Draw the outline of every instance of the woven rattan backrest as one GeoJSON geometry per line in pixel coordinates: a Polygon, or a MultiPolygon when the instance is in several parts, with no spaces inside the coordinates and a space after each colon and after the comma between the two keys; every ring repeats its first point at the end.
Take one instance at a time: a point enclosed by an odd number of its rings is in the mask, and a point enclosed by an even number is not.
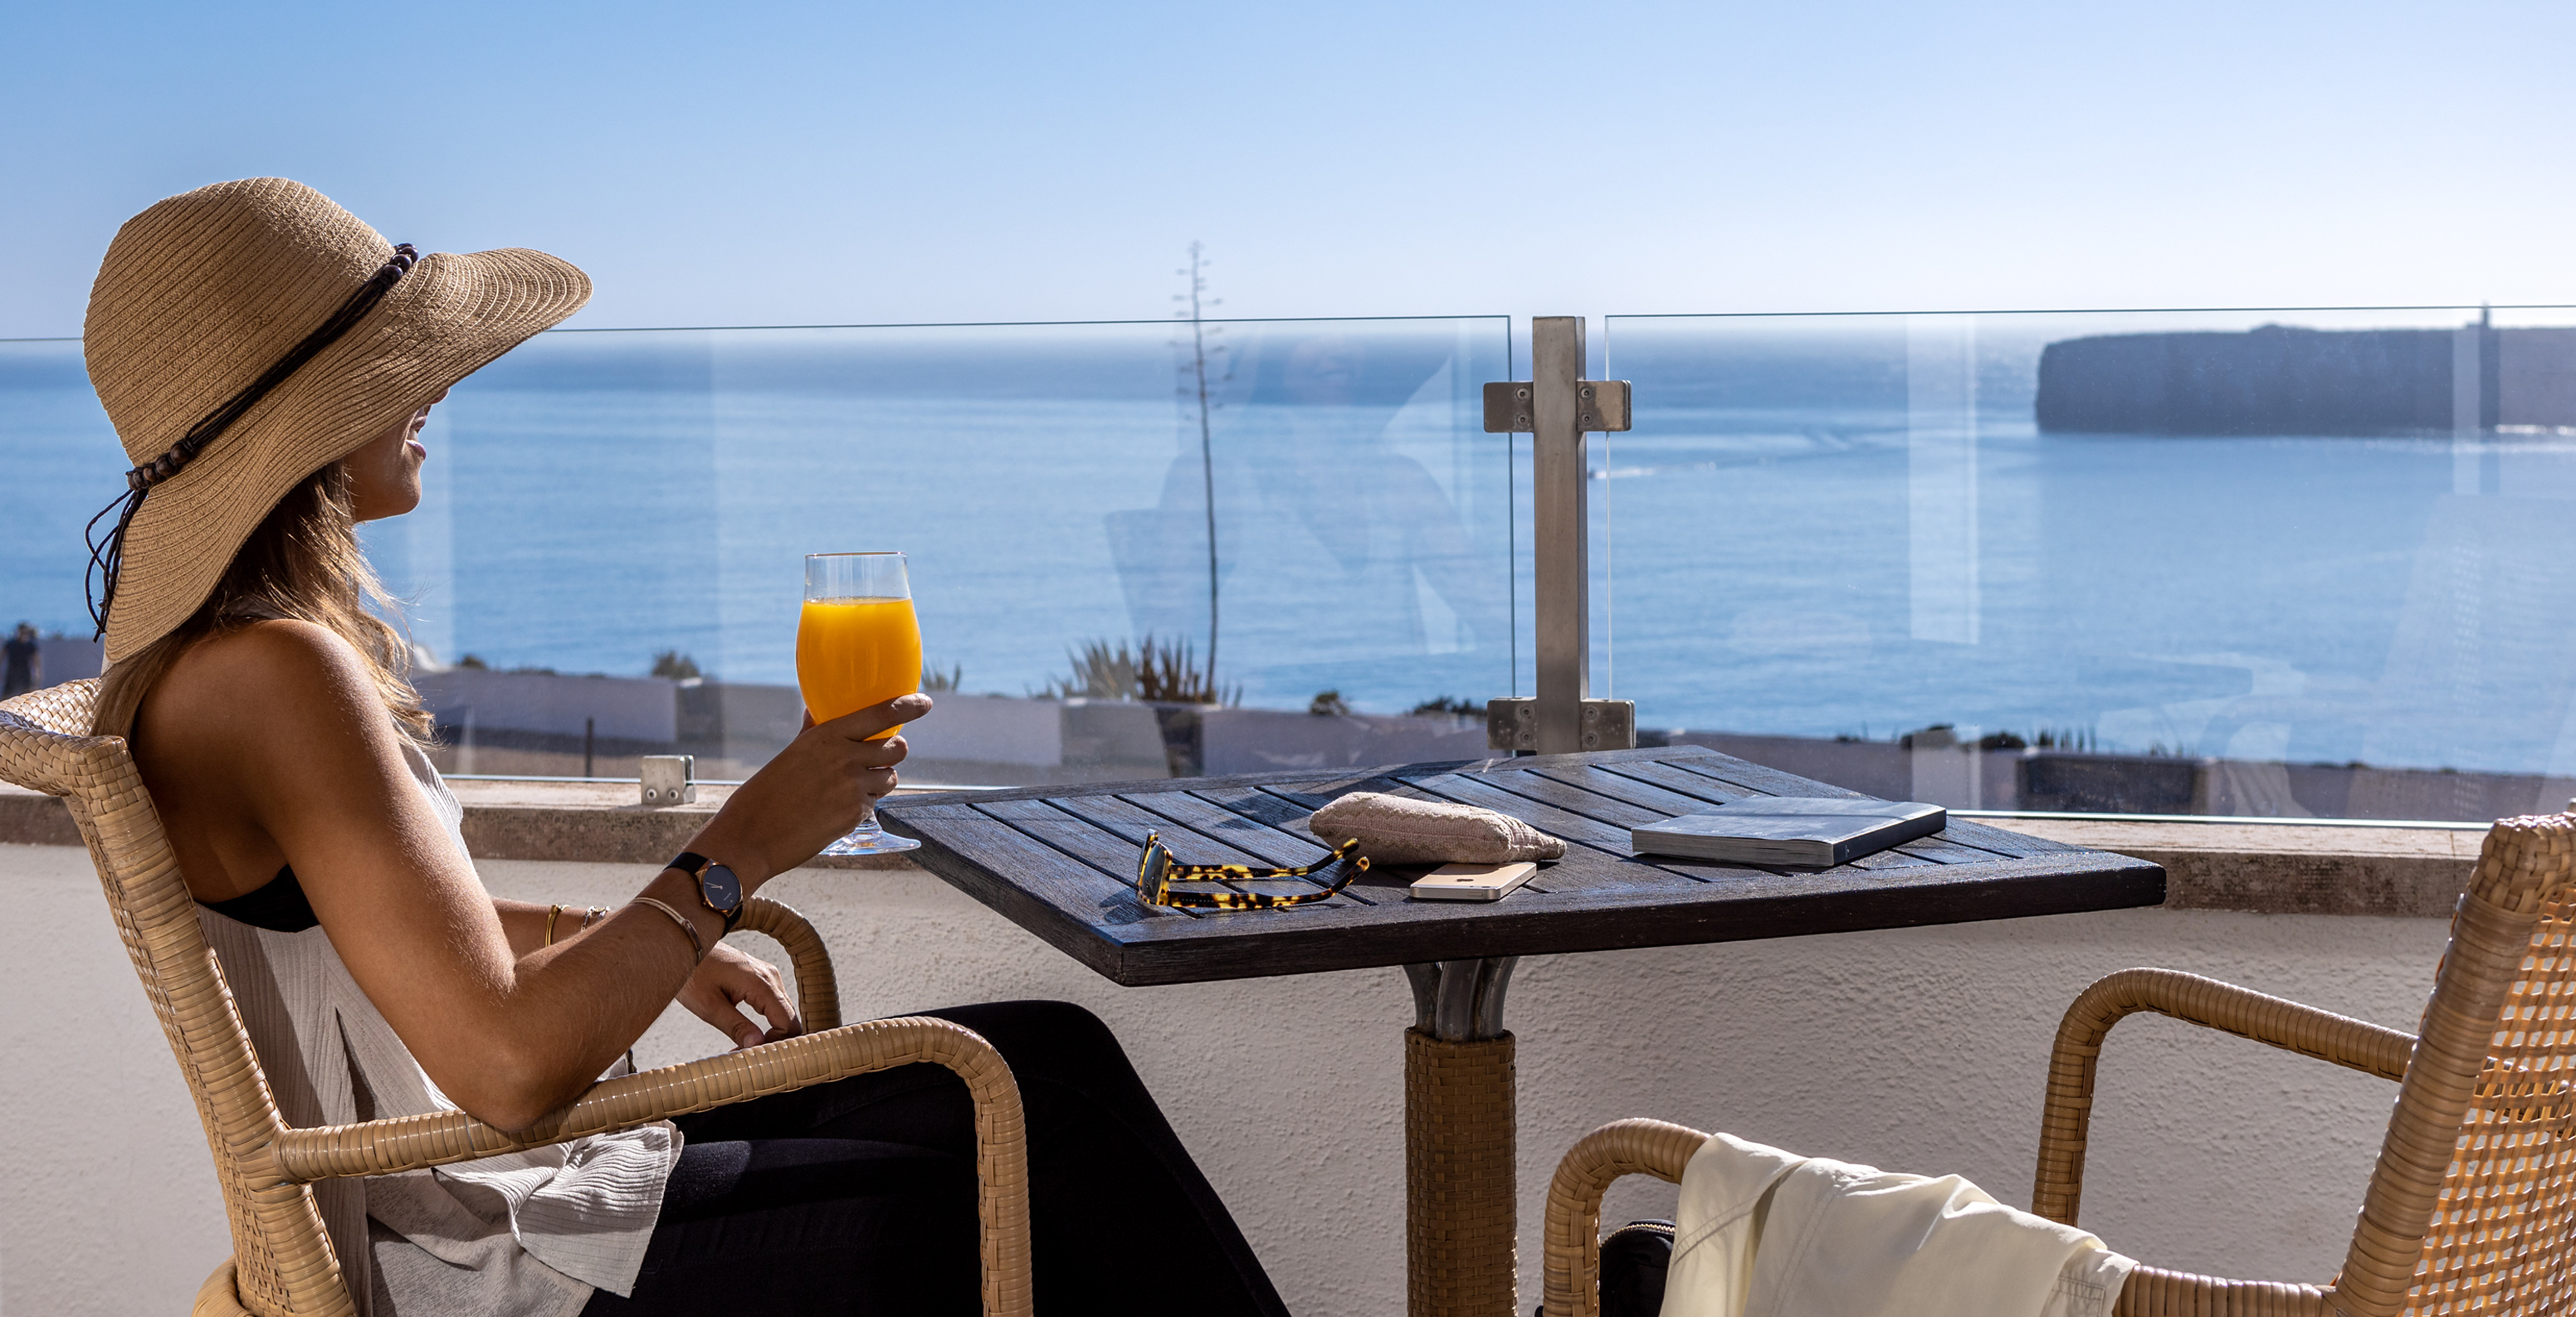
{"type": "Polygon", "coordinates": [[[2576,1021],[2572,1021],[2570,871],[2576,871],[2576,819],[2560,815],[2503,820],[2490,832],[2454,926],[2334,1299],[2337,1309],[2358,1315],[2478,1313],[2517,1317],[2570,1312],[2571,1192],[2576,1190],[2576,1064],[2576,1021]]]}
{"type": "Polygon", "coordinates": [[[165,832],[123,738],[87,736],[97,683],[82,680],[0,701],[0,779],[65,798],[93,858],[116,926],[186,1078],[206,1129],[232,1232],[240,1299],[261,1314],[349,1314],[353,1309],[311,1192],[303,1186],[279,1183],[269,1155],[281,1118],[219,967],[205,941],[165,832]]]}

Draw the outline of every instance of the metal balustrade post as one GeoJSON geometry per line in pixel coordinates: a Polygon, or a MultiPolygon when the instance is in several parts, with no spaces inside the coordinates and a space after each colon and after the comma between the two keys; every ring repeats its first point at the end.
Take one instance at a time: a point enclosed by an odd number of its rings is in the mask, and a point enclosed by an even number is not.
{"type": "Polygon", "coordinates": [[[1578,317],[1542,317],[1532,321],[1532,382],[1534,386],[1533,507],[1536,739],[1539,753],[1567,753],[1580,748],[1580,701],[1588,695],[1588,444],[1576,421],[1576,394],[1585,362],[1584,322],[1578,317]]]}
{"type": "Polygon", "coordinates": [[[1534,698],[1491,699],[1487,706],[1490,748],[1548,754],[1635,747],[1634,702],[1588,698],[1588,432],[1629,430],[1630,390],[1627,381],[1584,381],[1586,354],[1582,317],[1532,318],[1532,380],[1485,385],[1486,432],[1533,434],[1533,524],[1536,682],[1534,698]]]}

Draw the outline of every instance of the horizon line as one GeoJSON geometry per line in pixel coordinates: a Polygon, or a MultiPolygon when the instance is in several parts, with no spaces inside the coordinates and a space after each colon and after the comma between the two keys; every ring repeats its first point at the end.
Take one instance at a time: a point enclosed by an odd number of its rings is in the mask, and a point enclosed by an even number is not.
{"type": "MultiPolygon", "coordinates": [[[[1629,312],[1601,314],[1600,321],[1647,319],[1796,318],[1990,315],[1994,316],[2453,311],[2576,310],[2576,303],[2440,303],[2363,305],[2002,308],[1812,311],[1629,312]]],[[[839,322],[783,324],[598,326],[546,329],[540,333],[586,334],[682,332],[735,332],[915,328],[1030,328],[1132,325],[1342,323],[1450,320],[1519,320],[1531,318],[1510,313],[1481,313],[1458,315],[1418,315],[1219,317],[1148,319],[1009,320],[948,322],[839,322]]],[[[0,336],[0,343],[79,342],[80,335],[0,336]]]]}

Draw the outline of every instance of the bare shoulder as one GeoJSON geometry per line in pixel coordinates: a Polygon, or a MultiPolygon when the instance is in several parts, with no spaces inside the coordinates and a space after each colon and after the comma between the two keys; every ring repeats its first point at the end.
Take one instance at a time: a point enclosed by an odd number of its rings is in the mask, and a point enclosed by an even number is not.
{"type": "Polygon", "coordinates": [[[135,754],[191,887],[202,899],[225,899],[263,884],[290,860],[307,878],[308,894],[330,888],[348,868],[325,861],[335,837],[352,853],[395,852],[406,811],[421,804],[366,660],[327,627],[283,620],[258,623],[204,640],[176,660],[144,700],[136,724],[135,754]]]}
{"type": "Polygon", "coordinates": [[[243,748],[283,736],[301,742],[337,730],[361,744],[374,740],[378,728],[391,735],[366,662],[346,641],[325,627],[296,620],[269,620],[214,636],[193,646],[172,665],[145,703],[143,722],[147,739],[193,740],[210,734],[243,748]]]}

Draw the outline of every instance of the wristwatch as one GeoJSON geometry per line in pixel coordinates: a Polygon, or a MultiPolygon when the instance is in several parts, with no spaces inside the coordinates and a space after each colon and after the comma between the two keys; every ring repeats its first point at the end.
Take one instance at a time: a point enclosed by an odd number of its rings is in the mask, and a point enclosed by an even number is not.
{"type": "Polygon", "coordinates": [[[667,867],[681,870],[695,877],[701,904],[722,917],[725,930],[729,933],[737,928],[741,920],[745,898],[739,878],[730,868],[693,852],[683,852],[673,859],[667,867]]]}

